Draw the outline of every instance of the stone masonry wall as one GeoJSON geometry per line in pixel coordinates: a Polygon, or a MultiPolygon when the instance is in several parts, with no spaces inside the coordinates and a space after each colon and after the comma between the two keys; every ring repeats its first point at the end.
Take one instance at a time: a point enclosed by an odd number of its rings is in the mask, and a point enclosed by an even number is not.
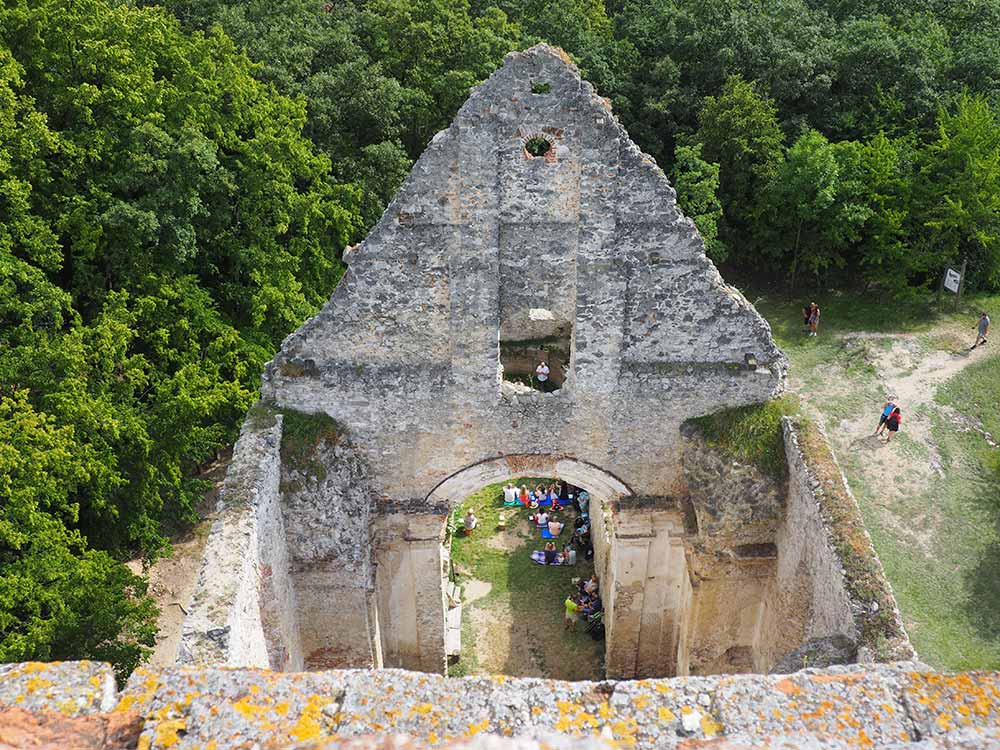
{"type": "MultiPolygon", "coordinates": [[[[843,635],[867,651],[868,659],[913,658],[914,652],[905,632],[892,592],[870,540],[853,497],[825,439],[815,426],[798,424],[785,417],[783,427],[789,479],[786,513],[777,535],[778,559],[777,579],[766,628],[776,632],[789,628],[802,628],[801,641],[843,635]],[[799,613],[798,622],[789,619],[788,613],[799,613]]],[[[773,664],[786,654],[775,652],[767,661],[773,664]]],[[[782,640],[771,640],[776,646],[782,640]]]]}
{"type": "MultiPolygon", "coordinates": [[[[110,667],[92,662],[0,665],[0,744],[11,737],[7,724],[18,710],[32,717],[135,717],[141,736],[126,743],[92,745],[107,750],[141,747],[145,750],[245,749],[274,750],[405,750],[435,747],[499,750],[630,748],[634,750],[853,750],[876,747],[882,750],[997,750],[1000,746],[1000,673],[940,674],[914,663],[809,669],[792,675],[738,675],[621,682],[564,682],[494,677],[452,679],[398,670],[349,670],[291,674],[249,669],[137,669],[122,692],[116,695],[110,667]]],[[[81,747],[53,741],[52,746],[81,747]]]]}
{"type": "Polygon", "coordinates": [[[369,617],[369,600],[374,587],[369,530],[374,497],[368,482],[366,468],[346,435],[331,425],[328,432],[309,444],[296,446],[296,459],[292,460],[288,449],[281,468],[281,499],[291,576],[296,590],[304,666],[307,670],[377,665],[374,626],[369,617]]]}
{"type": "Polygon", "coordinates": [[[726,286],[708,258],[693,223],[678,212],[674,192],[660,169],[632,143],[606,104],[558,50],[542,46],[508,56],[504,66],[473,92],[451,126],[433,139],[369,238],[347,254],[348,271],[323,310],[288,338],[263,377],[262,397],[280,407],[328,414],[346,427],[370,466],[374,492],[386,502],[421,503],[440,481],[467,466],[498,456],[536,454],[572,457],[603,468],[642,495],[668,495],[679,488],[679,424],[686,418],[724,407],[766,400],[783,388],[785,360],[772,341],[768,325],[736,290],[726,286]],[[524,333],[518,327],[532,307],[543,307],[571,331],[571,357],[566,382],[558,393],[510,395],[499,384],[499,341],[524,333]],[[528,138],[541,134],[553,143],[546,158],[532,158],[523,147],[528,138]],[[764,366],[754,372],[741,368],[746,353],[753,353],[764,366]],[[547,94],[532,94],[532,83],[549,83],[547,94]]]}
{"type": "Polygon", "coordinates": [[[252,414],[245,424],[236,445],[203,559],[194,595],[184,622],[177,660],[178,664],[219,664],[268,667],[276,669],[301,669],[302,665],[294,591],[290,582],[279,496],[281,416],[252,414]]]}

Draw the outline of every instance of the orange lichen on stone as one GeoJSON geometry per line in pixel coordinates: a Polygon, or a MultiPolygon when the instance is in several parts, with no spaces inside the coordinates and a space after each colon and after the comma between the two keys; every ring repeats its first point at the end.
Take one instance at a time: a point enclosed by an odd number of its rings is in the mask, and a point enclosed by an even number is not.
{"type": "Polygon", "coordinates": [[[468,730],[466,732],[466,736],[471,737],[487,730],[490,723],[488,719],[485,719],[481,722],[475,723],[469,726],[468,730]]]}
{"type": "Polygon", "coordinates": [[[776,689],[788,695],[792,695],[792,696],[801,694],[802,689],[789,678],[785,678],[775,684],[776,689]]]}
{"type": "Polygon", "coordinates": [[[710,738],[720,734],[724,728],[722,724],[716,721],[710,715],[704,715],[700,722],[701,729],[706,736],[710,738]]]}
{"type": "Polygon", "coordinates": [[[39,677],[34,677],[27,680],[25,687],[29,695],[39,690],[52,686],[53,683],[49,680],[39,677]]]}
{"type": "Polygon", "coordinates": [[[324,700],[321,696],[313,694],[309,699],[297,723],[290,731],[290,735],[299,741],[303,742],[320,738],[322,727],[320,720],[321,716],[321,710],[324,700]]]}

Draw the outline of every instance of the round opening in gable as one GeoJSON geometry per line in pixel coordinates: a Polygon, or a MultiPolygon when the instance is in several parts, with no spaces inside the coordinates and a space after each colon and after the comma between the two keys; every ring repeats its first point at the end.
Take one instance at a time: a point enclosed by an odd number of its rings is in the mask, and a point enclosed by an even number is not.
{"type": "Polygon", "coordinates": [[[525,149],[532,157],[542,157],[551,151],[552,145],[549,140],[542,136],[534,136],[526,141],[525,145],[525,149]]]}

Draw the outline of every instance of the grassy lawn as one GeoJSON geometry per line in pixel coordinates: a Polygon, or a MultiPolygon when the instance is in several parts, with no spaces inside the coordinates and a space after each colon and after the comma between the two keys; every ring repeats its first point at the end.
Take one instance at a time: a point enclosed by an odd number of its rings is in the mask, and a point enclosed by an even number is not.
{"type": "MultiPolygon", "coordinates": [[[[575,633],[564,632],[563,601],[575,589],[571,579],[593,575],[593,564],[579,557],[576,566],[556,567],[538,565],[530,560],[530,552],[542,548],[541,536],[529,519],[527,510],[503,507],[502,482],[489,486],[469,497],[459,509],[462,516],[471,505],[480,520],[479,526],[472,536],[457,535],[453,540],[451,552],[458,582],[465,590],[464,598],[461,660],[448,670],[451,676],[500,673],[516,676],[543,676],[555,679],[578,680],[603,678],[604,643],[592,640],[579,622],[575,633]],[[473,581],[489,584],[489,592],[469,604],[468,592],[473,581]],[[496,529],[500,513],[508,513],[507,530],[496,529]]],[[[564,542],[570,538],[574,510],[563,510],[560,520],[567,524],[562,536],[564,542]]],[[[541,482],[547,484],[552,480],[525,478],[515,481],[532,487],[541,482]]]]}
{"type": "Polygon", "coordinates": [[[1000,668],[1000,451],[987,441],[1000,442],[1000,335],[988,345],[996,350],[975,352],[955,375],[938,385],[927,385],[918,404],[904,410],[904,426],[890,447],[869,438],[889,384],[935,372],[929,357],[953,361],[971,345],[979,309],[985,309],[1000,326],[1000,295],[967,299],[958,312],[948,300],[939,310],[925,303],[896,304],[861,295],[817,293],[793,300],[779,294],[756,295],[750,290],[746,294],[771,324],[776,340],[790,359],[789,385],[798,393],[801,409],[823,424],[856,498],[893,588],[912,640],[921,658],[935,667],[949,669],[1000,668]],[[800,308],[813,299],[822,309],[819,337],[811,338],[802,334],[800,308]]]}

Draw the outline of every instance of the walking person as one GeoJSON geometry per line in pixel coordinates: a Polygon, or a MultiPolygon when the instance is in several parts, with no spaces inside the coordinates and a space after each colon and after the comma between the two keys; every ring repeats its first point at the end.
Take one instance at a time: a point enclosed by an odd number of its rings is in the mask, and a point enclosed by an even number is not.
{"type": "Polygon", "coordinates": [[[820,315],[820,309],[816,303],[813,301],[810,305],[810,313],[808,318],[809,336],[813,337],[817,336],[817,332],[820,315]]]}
{"type": "Polygon", "coordinates": [[[970,349],[970,351],[978,347],[979,343],[986,344],[987,342],[987,337],[991,321],[988,315],[985,311],[982,311],[980,318],[977,324],[977,334],[975,342],[970,349]]]}
{"type": "Polygon", "coordinates": [[[885,428],[885,425],[890,415],[897,405],[895,404],[892,396],[890,396],[885,403],[882,410],[877,428],[874,434],[875,436],[879,436],[885,428]]]}
{"type": "Polygon", "coordinates": [[[894,435],[898,432],[901,421],[901,412],[899,407],[895,406],[886,421],[885,425],[888,432],[886,441],[887,445],[892,439],[894,435]]]}

